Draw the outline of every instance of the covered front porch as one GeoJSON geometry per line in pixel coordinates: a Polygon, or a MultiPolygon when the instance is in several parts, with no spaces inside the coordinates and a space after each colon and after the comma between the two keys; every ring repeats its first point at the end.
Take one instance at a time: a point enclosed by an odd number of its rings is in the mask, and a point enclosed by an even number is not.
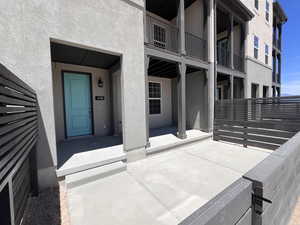
{"type": "MultiPolygon", "coordinates": [[[[95,136],[93,137],[85,137],[77,139],[62,141],[58,143],[58,158],[57,175],[60,177],[98,167],[120,161],[127,161],[127,156],[123,149],[122,139],[118,136],[95,136]]],[[[150,137],[151,147],[146,149],[146,154],[151,154],[170,149],[175,146],[179,146],[210,138],[212,134],[193,129],[187,131],[187,138],[183,140],[178,138],[176,134],[178,128],[171,126],[168,127],[150,129],[150,137]]]]}

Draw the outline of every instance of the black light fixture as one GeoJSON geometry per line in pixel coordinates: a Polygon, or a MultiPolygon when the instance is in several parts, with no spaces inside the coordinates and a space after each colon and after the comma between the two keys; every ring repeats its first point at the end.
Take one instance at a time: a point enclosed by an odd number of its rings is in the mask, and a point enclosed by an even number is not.
{"type": "Polygon", "coordinates": [[[103,86],[103,82],[101,78],[101,76],[98,81],[98,87],[102,88],[103,86]]]}

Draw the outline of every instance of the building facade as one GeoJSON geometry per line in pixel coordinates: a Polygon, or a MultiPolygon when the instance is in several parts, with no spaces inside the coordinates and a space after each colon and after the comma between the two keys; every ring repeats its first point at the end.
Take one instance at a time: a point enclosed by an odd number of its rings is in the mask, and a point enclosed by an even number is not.
{"type": "Polygon", "coordinates": [[[119,145],[129,161],[145,157],[148,149],[155,145],[150,137],[173,133],[178,139],[186,139],[188,130],[203,132],[211,132],[213,128],[214,100],[223,99],[254,97],[268,97],[280,95],[280,78],[282,25],[287,19],[278,2],[273,3],[269,0],[176,0],[132,0],[42,1],[17,1],[1,1],[0,5],[4,10],[0,16],[1,40],[0,45],[1,51],[0,62],[36,90],[40,105],[38,155],[39,179],[41,188],[53,185],[57,180],[57,171],[71,158],[81,152],[97,149],[110,149],[113,153],[119,145]]]}

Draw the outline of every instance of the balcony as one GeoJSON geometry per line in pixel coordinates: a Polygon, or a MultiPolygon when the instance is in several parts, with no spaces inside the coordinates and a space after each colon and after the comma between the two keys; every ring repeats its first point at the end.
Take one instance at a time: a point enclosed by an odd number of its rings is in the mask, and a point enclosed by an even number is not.
{"type": "Polygon", "coordinates": [[[186,43],[185,48],[186,46],[186,52],[187,56],[188,56],[199,59],[205,61],[207,61],[207,41],[193,34],[186,32],[185,35],[185,39],[186,43]]]}
{"type": "MultiPolygon", "coordinates": [[[[146,18],[148,45],[160,50],[172,53],[179,53],[179,28],[171,22],[162,18],[158,16],[148,14],[146,18]]],[[[207,61],[207,41],[200,37],[192,33],[186,32],[185,35],[185,44],[186,52],[187,56],[200,60],[207,61]]]]}
{"type": "Polygon", "coordinates": [[[148,14],[147,16],[147,20],[146,20],[148,44],[155,48],[158,48],[164,51],[170,51],[168,52],[178,53],[179,51],[179,30],[177,26],[166,20],[158,17],[154,16],[148,14]]]}

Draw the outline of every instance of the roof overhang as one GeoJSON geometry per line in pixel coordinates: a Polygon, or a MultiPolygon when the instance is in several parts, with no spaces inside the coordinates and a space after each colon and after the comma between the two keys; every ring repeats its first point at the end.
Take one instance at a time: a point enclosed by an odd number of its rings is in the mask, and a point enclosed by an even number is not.
{"type": "Polygon", "coordinates": [[[278,1],[274,1],[276,2],[273,2],[273,12],[274,16],[276,15],[280,20],[281,23],[286,23],[288,19],[288,16],[287,18],[286,14],[278,1]]]}
{"type": "Polygon", "coordinates": [[[219,4],[224,8],[232,12],[237,16],[244,21],[249,21],[254,17],[254,13],[239,0],[219,0],[218,3],[219,4]]]}

